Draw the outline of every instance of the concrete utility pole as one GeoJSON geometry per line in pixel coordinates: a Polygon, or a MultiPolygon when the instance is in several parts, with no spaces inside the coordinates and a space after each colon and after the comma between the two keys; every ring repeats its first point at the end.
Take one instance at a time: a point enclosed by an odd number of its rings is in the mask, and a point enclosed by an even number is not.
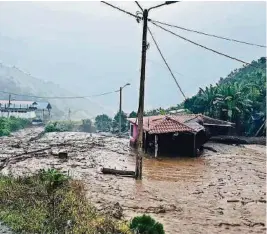
{"type": "Polygon", "coordinates": [[[138,149],[136,159],[136,164],[135,173],[136,179],[142,179],[142,164],[143,156],[142,158],[143,136],[143,125],[144,103],[144,98],[145,92],[144,94],[145,86],[145,76],[146,62],[147,40],[147,30],[148,14],[150,10],[166,5],[172,4],[178,2],[176,1],[166,1],[165,3],[157,5],[148,9],[143,10],[139,4],[137,5],[141,8],[143,15],[143,27],[142,44],[142,48],[141,69],[140,84],[139,93],[139,97],[138,118],[138,130],[137,145],[138,149]]]}
{"type": "Polygon", "coordinates": [[[121,131],[122,117],[122,89],[131,84],[129,83],[125,84],[122,88],[121,86],[119,90],[120,94],[120,98],[119,109],[119,135],[121,135],[121,131]]]}

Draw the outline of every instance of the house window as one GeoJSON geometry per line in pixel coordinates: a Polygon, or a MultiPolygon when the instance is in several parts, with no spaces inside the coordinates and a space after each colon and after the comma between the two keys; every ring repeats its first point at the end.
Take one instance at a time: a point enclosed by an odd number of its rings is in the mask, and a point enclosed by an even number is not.
{"type": "Polygon", "coordinates": [[[131,124],[130,127],[130,136],[134,137],[133,136],[133,124],[131,124]]]}

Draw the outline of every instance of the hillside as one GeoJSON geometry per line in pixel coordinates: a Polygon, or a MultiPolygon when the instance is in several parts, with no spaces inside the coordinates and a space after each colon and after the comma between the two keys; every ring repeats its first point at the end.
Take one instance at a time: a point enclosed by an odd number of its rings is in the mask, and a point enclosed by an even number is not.
{"type": "MultiPolygon", "coordinates": [[[[179,110],[194,113],[200,113],[223,120],[234,122],[236,125],[237,134],[244,135],[254,136],[263,124],[266,118],[266,57],[263,57],[256,61],[252,61],[250,65],[244,66],[231,72],[227,77],[221,79],[215,84],[204,88],[200,88],[197,94],[188,99],[184,102],[166,109],[158,108],[159,109],[147,110],[144,114],[148,116],[172,113],[172,111],[179,110]]],[[[258,135],[263,135],[266,130],[262,127],[258,135]]]]}
{"type": "MultiPolygon", "coordinates": [[[[80,96],[70,92],[51,82],[46,82],[42,80],[36,78],[26,73],[15,67],[9,67],[4,65],[0,63],[0,91],[11,92],[13,93],[22,94],[42,96],[80,96]]],[[[49,101],[52,105],[52,115],[54,119],[67,119],[69,109],[71,109],[71,119],[91,118],[98,113],[102,111],[100,107],[91,102],[87,99],[51,99],[43,101],[49,101]]],[[[18,96],[12,96],[17,100],[32,100],[36,101],[37,99],[33,98],[18,96]]],[[[0,99],[8,99],[8,94],[2,93],[0,92],[0,99]]],[[[39,101],[43,99],[38,99],[39,101]]]]}
{"type": "Polygon", "coordinates": [[[203,90],[201,87],[198,93],[184,102],[184,107],[194,113],[203,113],[209,116],[218,118],[234,122],[238,133],[248,135],[254,135],[262,124],[266,118],[266,58],[262,57],[258,61],[254,61],[249,65],[239,69],[237,69],[232,72],[225,78],[221,78],[217,84],[206,87],[203,90]]]}

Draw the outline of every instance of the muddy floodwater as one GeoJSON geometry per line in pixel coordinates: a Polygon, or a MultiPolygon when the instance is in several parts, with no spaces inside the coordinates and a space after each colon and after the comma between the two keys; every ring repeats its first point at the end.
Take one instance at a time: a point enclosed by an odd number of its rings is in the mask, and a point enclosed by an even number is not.
{"type": "Polygon", "coordinates": [[[241,145],[237,146],[212,143],[206,144],[217,150],[217,152],[205,151],[201,157],[195,158],[161,158],[153,159],[145,158],[143,165],[143,181],[136,181],[132,178],[101,174],[100,167],[107,167],[119,169],[134,170],[135,162],[135,153],[128,147],[128,140],[87,134],[88,133],[49,133],[36,140],[32,138],[42,131],[41,127],[15,133],[13,137],[0,137],[0,158],[6,158],[40,149],[50,148],[43,151],[24,155],[30,157],[19,160],[13,160],[2,169],[3,173],[25,174],[34,172],[42,168],[54,167],[67,172],[75,178],[83,180],[86,186],[88,197],[99,210],[105,212],[118,202],[123,209],[123,218],[128,219],[139,214],[148,213],[164,224],[166,233],[174,234],[179,233],[185,234],[204,233],[266,233],[266,163],[265,146],[255,145],[241,145]],[[59,159],[57,153],[61,150],[66,151],[69,156],[67,160],[59,159]]]}

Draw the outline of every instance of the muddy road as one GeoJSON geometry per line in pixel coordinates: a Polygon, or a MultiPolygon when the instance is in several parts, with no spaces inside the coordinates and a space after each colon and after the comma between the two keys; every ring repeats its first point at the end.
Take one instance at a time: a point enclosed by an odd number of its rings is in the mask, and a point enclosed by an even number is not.
{"type": "Polygon", "coordinates": [[[129,219],[138,214],[148,213],[164,224],[166,232],[172,234],[181,233],[185,234],[202,233],[266,233],[266,183],[266,163],[265,146],[253,145],[243,145],[237,146],[212,143],[206,144],[217,150],[217,154],[206,150],[202,156],[197,158],[172,158],[144,159],[143,181],[139,181],[129,178],[100,174],[99,167],[109,167],[119,169],[134,170],[135,162],[135,153],[128,148],[128,140],[80,133],[52,133],[46,134],[39,139],[33,139],[43,130],[39,128],[34,128],[15,133],[13,137],[0,137],[0,159],[8,158],[23,154],[18,161],[12,160],[3,167],[2,172],[6,173],[10,172],[17,175],[23,175],[34,172],[40,169],[53,167],[69,173],[75,178],[83,180],[86,185],[88,196],[98,209],[104,212],[113,209],[113,205],[118,201],[123,210],[124,219],[129,219]],[[58,151],[67,151],[69,156],[68,160],[58,158],[58,151]],[[39,149],[47,149],[42,151],[28,154],[39,149]]]}

